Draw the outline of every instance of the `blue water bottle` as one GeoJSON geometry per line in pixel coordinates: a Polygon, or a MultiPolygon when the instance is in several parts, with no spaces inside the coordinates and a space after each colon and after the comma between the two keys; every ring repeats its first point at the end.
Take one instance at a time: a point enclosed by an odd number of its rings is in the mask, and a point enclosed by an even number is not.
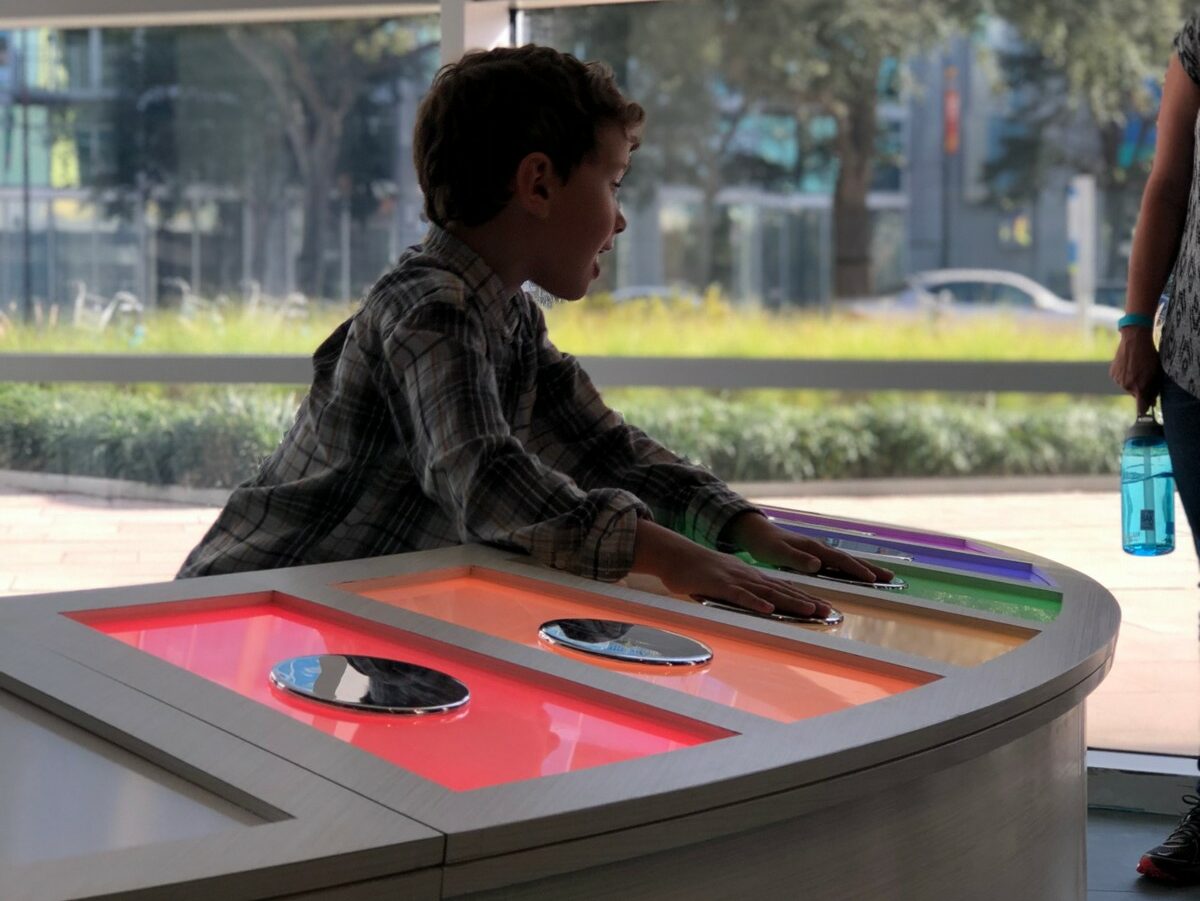
{"type": "Polygon", "coordinates": [[[1122,543],[1125,552],[1140,556],[1157,556],[1174,551],[1174,484],[1173,471],[1162,427],[1151,410],[1138,416],[1134,424],[1127,430],[1121,457],[1122,543]]]}

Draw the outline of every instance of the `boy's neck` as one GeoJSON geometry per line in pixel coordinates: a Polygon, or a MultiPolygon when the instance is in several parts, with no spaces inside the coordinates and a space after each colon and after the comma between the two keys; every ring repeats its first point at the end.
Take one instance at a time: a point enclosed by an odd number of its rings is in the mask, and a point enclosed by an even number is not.
{"type": "Polygon", "coordinates": [[[507,211],[502,211],[499,215],[479,226],[464,226],[452,223],[446,227],[447,231],[465,244],[483,260],[499,278],[506,294],[515,293],[528,279],[529,268],[523,230],[506,215],[507,211]]]}

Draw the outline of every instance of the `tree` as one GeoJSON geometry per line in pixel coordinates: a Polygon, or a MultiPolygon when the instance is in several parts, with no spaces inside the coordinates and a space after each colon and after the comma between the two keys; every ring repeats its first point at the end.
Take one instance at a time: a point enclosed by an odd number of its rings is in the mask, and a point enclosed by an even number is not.
{"type": "Polygon", "coordinates": [[[247,270],[263,281],[265,237],[269,221],[281,218],[290,174],[281,124],[270,101],[219,28],[188,27],[106,31],[105,50],[115,58],[116,89],[100,114],[111,125],[109,141],[103,146],[98,168],[87,178],[109,214],[139,221],[152,200],[164,218],[174,215],[185,203],[187,190],[196,188],[237,193],[250,214],[247,270]]]}
{"type": "Polygon", "coordinates": [[[187,187],[202,186],[236,192],[250,212],[249,271],[263,275],[265,237],[269,224],[284,219],[288,186],[299,184],[304,198],[304,228],[297,275],[300,289],[314,296],[326,296],[330,283],[328,268],[333,200],[341,196],[358,215],[366,212],[364,183],[392,178],[385,163],[395,154],[394,141],[383,148],[378,132],[366,126],[381,105],[395,104],[392,88],[402,78],[427,83],[436,65],[437,44],[432,20],[400,19],[213,28],[159,28],[109,32],[105,42],[117,57],[118,89],[104,112],[114,126],[111,164],[93,180],[112,211],[136,216],[151,197],[168,216],[181,202],[187,187]]]}
{"type": "Polygon", "coordinates": [[[331,226],[331,197],[335,190],[349,191],[349,180],[338,178],[343,155],[347,118],[373,86],[424,71],[429,73],[438,45],[434,40],[423,41],[418,33],[391,20],[354,20],[346,21],[228,28],[229,42],[267,87],[304,192],[304,223],[298,273],[301,289],[318,297],[326,293],[331,226]]]}
{"type": "Polygon", "coordinates": [[[970,23],[980,11],[979,0],[678,0],[649,8],[629,7],[593,12],[589,18],[572,9],[562,13],[559,46],[611,59],[629,58],[630,87],[647,108],[661,167],[688,171],[706,198],[699,228],[711,261],[715,196],[739,161],[738,128],[750,115],[780,112],[795,118],[799,130],[816,117],[830,117],[835,123],[832,151],[838,162],[832,201],[835,230],[835,292],[842,297],[871,293],[871,225],[867,201],[878,151],[879,72],[887,59],[905,59],[970,23]],[[596,26],[617,16],[638,16],[637,28],[625,28],[632,40],[621,47],[610,42],[615,30],[596,26]]]}
{"type": "Polygon", "coordinates": [[[867,201],[879,152],[878,112],[881,72],[886,61],[905,60],[947,39],[955,31],[970,27],[983,10],[979,0],[776,0],[767,4],[750,0],[722,0],[728,16],[737,23],[738,46],[729,48],[738,63],[730,67],[731,83],[740,93],[771,104],[791,107],[799,117],[829,116],[836,124],[833,148],[838,164],[833,196],[834,242],[835,249],[834,290],[838,297],[864,296],[873,292],[871,269],[871,221],[867,201]]]}
{"type": "Polygon", "coordinates": [[[739,126],[761,106],[755,96],[733,94],[728,66],[737,64],[728,42],[738,45],[738,31],[726,18],[722,3],[711,0],[682,0],[651,4],[595,6],[541,13],[532,18],[532,39],[572,53],[581,58],[602,60],[613,66],[620,85],[648,111],[645,140],[638,152],[624,191],[625,203],[637,206],[651,201],[658,186],[665,183],[693,186],[700,191],[699,213],[695,229],[695,280],[703,285],[719,281],[724,261],[718,259],[717,231],[720,227],[716,197],[723,187],[756,180],[747,174],[747,166],[762,165],[761,159],[747,159],[737,143],[739,126]]]}
{"type": "MultiPolygon", "coordinates": [[[[1105,233],[1114,244],[1130,231],[1149,170],[1153,146],[1152,123],[1158,109],[1158,86],[1171,54],[1171,38],[1184,13],[1180,0],[1109,0],[1101,4],[1074,3],[1049,9],[1015,3],[1004,11],[1025,39],[1021,46],[1000,56],[1001,72],[1010,93],[1017,100],[1011,116],[1020,125],[1003,143],[1001,154],[987,165],[985,177],[995,202],[1008,205],[1032,197],[1041,189],[1047,173],[1055,166],[1093,175],[1102,194],[1105,233]]],[[[1124,274],[1118,253],[1107,255],[1108,278],[1118,278],[1124,274]]]]}
{"type": "MultiPolygon", "coordinates": [[[[878,111],[881,71],[887,61],[907,61],[959,33],[971,33],[986,16],[1004,17],[1024,37],[1041,67],[1058,73],[1061,104],[1047,108],[1046,122],[1059,125],[1071,110],[1082,110],[1099,126],[1105,159],[1116,159],[1127,112],[1146,106],[1146,76],[1161,72],[1171,34],[1180,19],[1180,0],[877,0],[676,0],[668,3],[561,12],[547,36],[564,49],[623,63],[628,88],[648,108],[652,138],[638,162],[698,185],[706,201],[698,228],[711,270],[715,198],[720,188],[744,173],[735,136],[740,122],[755,114],[786,111],[801,124],[829,116],[836,124],[829,151],[838,163],[832,199],[835,228],[835,292],[839,297],[871,294],[871,223],[867,200],[878,155],[878,111]]],[[[1113,180],[1139,178],[1138,172],[1108,167],[1113,180]]]]}

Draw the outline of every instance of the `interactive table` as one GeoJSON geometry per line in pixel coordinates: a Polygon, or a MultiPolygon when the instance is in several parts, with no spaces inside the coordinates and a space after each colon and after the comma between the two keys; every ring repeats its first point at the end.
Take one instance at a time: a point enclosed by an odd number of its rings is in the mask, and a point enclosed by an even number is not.
{"type": "Polygon", "coordinates": [[[1120,615],[1110,594],[1087,577],[1045,559],[949,536],[841,519],[801,526],[918,551],[886,562],[904,584],[896,591],[781,572],[845,614],[839,625],[801,625],[700,605],[642,577],[611,585],[571,577],[501,550],[475,546],[181,582],[17,598],[0,604],[0,894],[31,901],[64,898],[570,898],[1043,899],[1084,899],[1085,796],[1083,702],[1110,666],[1120,615]],[[1000,564],[1001,572],[962,566],[956,554],[1000,564]]]}

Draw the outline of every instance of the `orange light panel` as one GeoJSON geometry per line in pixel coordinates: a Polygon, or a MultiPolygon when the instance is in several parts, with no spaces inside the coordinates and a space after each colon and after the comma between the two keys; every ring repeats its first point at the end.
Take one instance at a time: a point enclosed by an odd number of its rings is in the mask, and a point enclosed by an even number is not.
{"type": "Polygon", "coordinates": [[[791,722],[874,701],[933,681],[938,676],[843,655],[809,652],[786,643],[773,644],[682,614],[676,617],[580,591],[575,591],[536,581],[474,568],[467,575],[463,571],[345,583],[338,587],[421,614],[582,661],[778,721],[791,722]],[[540,624],[558,618],[614,619],[676,631],[709,645],[713,652],[713,661],[698,667],[662,667],[613,662],[544,644],[537,638],[540,624]]]}

